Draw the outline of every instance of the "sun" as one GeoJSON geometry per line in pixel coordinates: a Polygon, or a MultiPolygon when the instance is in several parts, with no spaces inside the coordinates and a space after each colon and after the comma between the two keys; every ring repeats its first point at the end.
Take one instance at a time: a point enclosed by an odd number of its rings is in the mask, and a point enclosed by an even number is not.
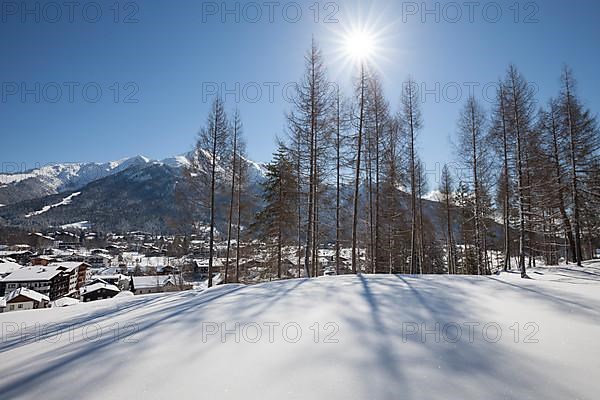
{"type": "Polygon", "coordinates": [[[375,41],[374,36],[367,31],[361,30],[349,32],[345,38],[344,48],[346,55],[352,59],[352,60],[361,62],[366,61],[373,57],[375,52],[375,41]]]}
{"type": "Polygon", "coordinates": [[[391,57],[403,53],[396,50],[396,43],[403,42],[398,36],[398,20],[388,18],[393,13],[385,8],[360,7],[346,9],[343,18],[344,23],[327,25],[326,48],[332,56],[334,75],[344,75],[357,73],[357,69],[361,70],[365,69],[377,73],[383,77],[384,69],[390,65],[391,57]]]}

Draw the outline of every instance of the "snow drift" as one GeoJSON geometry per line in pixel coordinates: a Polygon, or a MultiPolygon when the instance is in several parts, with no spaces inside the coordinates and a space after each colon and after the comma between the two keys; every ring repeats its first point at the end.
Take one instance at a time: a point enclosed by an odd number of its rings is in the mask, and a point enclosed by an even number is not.
{"type": "Polygon", "coordinates": [[[516,273],[490,277],[359,275],[283,281],[253,286],[226,285],[208,290],[117,298],[63,308],[0,314],[2,332],[0,374],[1,398],[163,399],[168,398],[257,399],[595,399],[600,391],[598,376],[600,372],[600,262],[581,270],[570,267],[531,270],[532,280],[521,280],[516,273]]]}

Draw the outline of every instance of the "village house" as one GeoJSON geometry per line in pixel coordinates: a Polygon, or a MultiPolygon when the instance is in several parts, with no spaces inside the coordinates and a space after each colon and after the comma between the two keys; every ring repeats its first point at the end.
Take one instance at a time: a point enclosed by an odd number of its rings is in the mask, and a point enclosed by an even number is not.
{"type": "Polygon", "coordinates": [[[130,287],[130,289],[135,295],[142,294],[156,293],[176,291],[180,290],[180,287],[176,283],[176,279],[170,275],[156,275],[154,276],[132,276],[130,287]]]}
{"type": "Polygon", "coordinates": [[[85,261],[92,267],[97,269],[102,268],[107,268],[111,266],[112,258],[108,253],[92,252],[92,254],[86,257],[85,256],[85,261]]]}
{"type": "MultiPolygon", "coordinates": [[[[195,267],[194,269],[196,273],[199,273],[203,277],[208,277],[208,269],[209,259],[196,259],[192,261],[194,261],[195,267]]],[[[218,273],[224,267],[224,263],[222,259],[218,258],[213,259],[212,273],[218,273]]]]}
{"type": "Polygon", "coordinates": [[[120,274],[111,274],[109,275],[95,275],[91,277],[92,281],[101,280],[113,285],[117,286],[120,290],[128,290],[130,286],[130,277],[126,275],[120,274]]]}
{"type": "Polygon", "coordinates": [[[67,250],[58,250],[64,254],[60,257],[62,261],[77,262],[85,262],[85,260],[87,256],[77,251],[67,250]]]}
{"type": "Polygon", "coordinates": [[[126,247],[114,244],[109,244],[111,245],[107,245],[105,248],[110,255],[115,256],[122,254],[126,247]]]}
{"type": "Polygon", "coordinates": [[[85,302],[107,299],[111,298],[117,295],[121,290],[116,286],[100,279],[94,280],[94,282],[79,289],[81,300],[85,302]]]}
{"type": "Polygon", "coordinates": [[[80,247],[81,243],[79,235],[70,232],[62,231],[54,233],[55,242],[58,246],[58,248],[62,250],[69,249],[76,249],[80,247]]]}
{"type": "Polygon", "coordinates": [[[56,299],[67,294],[70,286],[70,274],[63,269],[51,266],[33,266],[29,267],[23,267],[9,274],[2,280],[4,292],[0,294],[9,293],[19,288],[24,287],[35,291],[47,296],[52,300],[56,299]]]}
{"type": "Polygon", "coordinates": [[[84,285],[90,278],[89,270],[91,265],[83,262],[58,262],[49,264],[50,267],[54,267],[64,271],[69,276],[69,280],[68,293],[72,293],[84,285]]]}
{"type": "Polygon", "coordinates": [[[0,258],[9,258],[22,265],[25,265],[29,263],[31,258],[33,254],[30,250],[26,250],[20,249],[22,250],[8,250],[0,251],[0,258]]]}
{"type": "Polygon", "coordinates": [[[55,258],[51,256],[45,255],[41,255],[33,257],[30,260],[31,264],[35,266],[46,266],[56,259],[55,258]]]}
{"type": "Polygon", "coordinates": [[[21,265],[11,261],[8,261],[4,259],[0,259],[0,297],[1,299],[5,292],[5,283],[3,278],[9,275],[13,272],[21,268],[21,265]]]}
{"type": "Polygon", "coordinates": [[[178,272],[178,268],[168,265],[164,266],[161,266],[157,267],[157,274],[160,275],[170,275],[178,272]]]}
{"type": "Polygon", "coordinates": [[[50,300],[48,296],[29,289],[24,287],[20,287],[12,291],[5,297],[0,305],[0,312],[9,312],[14,311],[29,310],[47,307],[50,300]]]}

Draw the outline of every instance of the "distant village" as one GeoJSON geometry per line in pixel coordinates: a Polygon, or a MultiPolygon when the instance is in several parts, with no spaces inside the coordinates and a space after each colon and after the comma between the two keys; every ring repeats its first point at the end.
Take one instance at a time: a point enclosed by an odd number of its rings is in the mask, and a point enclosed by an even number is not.
{"type": "MultiPolygon", "coordinates": [[[[209,252],[207,238],[201,235],[181,236],[156,236],[142,232],[130,232],[123,235],[109,234],[103,235],[91,232],[57,231],[46,233],[31,233],[21,237],[18,244],[0,244],[0,313],[43,308],[62,307],[121,296],[127,296],[207,288],[209,252]]],[[[253,242],[240,245],[240,283],[255,283],[274,279],[273,262],[264,243],[253,242]]],[[[216,242],[213,263],[213,284],[223,283],[226,243],[216,242]]],[[[297,252],[289,251],[283,262],[284,278],[303,276],[300,270],[304,259],[297,259],[297,252]]],[[[319,263],[323,275],[333,274],[334,250],[324,248],[319,251],[319,263]]],[[[343,249],[341,260],[344,270],[349,269],[349,250],[343,249]]],[[[235,252],[231,252],[229,260],[230,269],[237,262],[235,252]]]]}

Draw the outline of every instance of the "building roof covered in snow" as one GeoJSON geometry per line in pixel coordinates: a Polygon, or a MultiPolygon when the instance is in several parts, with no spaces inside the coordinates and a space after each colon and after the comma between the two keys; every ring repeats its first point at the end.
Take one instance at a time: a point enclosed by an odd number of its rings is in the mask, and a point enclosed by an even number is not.
{"type": "Polygon", "coordinates": [[[88,264],[83,262],[53,262],[48,265],[48,267],[52,267],[61,268],[66,271],[71,272],[78,268],[83,264],[84,264],[88,267],[92,267],[88,264]]]}
{"type": "Polygon", "coordinates": [[[5,298],[7,304],[16,298],[20,296],[26,297],[34,301],[40,302],[45,301],[49,302],[49,297],[43,294],[37,292],[27,288],[21,287],[9,293],[5,298]]]}
{"type": "Polygon", "coordinates": [[[0,257],[5,257],[16,256],[30,254],[32,253],[28,250],[18,250],[16,251],[0,251],[0,257]]]}
{"type": "Polygon", "coordinates": [[[30,267],[23,267],[11,273],[4,278],[4,281],[9,282],[41,281],[45,281],[50,280],[64,271],[53,266],[32,266],[30,267]]]}
{"type": "Polygon", "coordinates": [[[12,262],[7,262],[9,261],[5,262],[0,262],[0,276],[9,274],[23,267],[19,264],[12,262]]]}
{"type": "Polygon", "coordinates": [[[103,289],[116,292],[118,293],[121,290],[116,286],[100,280],[99,280],[94,283],[90,285],[85,286],[79,289],[81,295],[94,292],[98,290],[103,289]]]}
{"type": "Polygon", "coordinates": [[[94,280],[98,279],[105,280],[113,280],[117,281],[128,280],[130,279],[130,276],[122,274],[104,274],[100,273],[102,274],[96,274],[92,275],[91,279],[94,280]]]}

